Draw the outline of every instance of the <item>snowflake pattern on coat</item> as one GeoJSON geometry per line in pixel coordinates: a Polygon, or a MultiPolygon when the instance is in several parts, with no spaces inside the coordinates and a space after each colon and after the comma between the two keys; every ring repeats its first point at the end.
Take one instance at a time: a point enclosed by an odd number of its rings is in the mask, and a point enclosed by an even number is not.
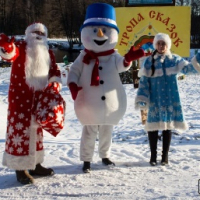
{"type": "Polygon", "coordinates": [[[59,93],[59,84],[55,82],[56,83],[50,83],[48,87],[45,90],[39,97],[39,101],[36,110],[36,120],[42,127],[45,130],[54,136],[58,136],[56,135],[62,130],[64,126],[65,112],[66,103],[62,97],[59,93]]]}
{"type": "MultiPolygon", "coordinates": [[[[194,74],[199,72],[200,68],[194,66],[190,63],[179,56],[173,54],[162,56],[157,53],[155,60],[154,67],[155,65],[155,72],[152,77],[151,74],[152,56],[148,57],[145,62],[143,68],[141,68],[139,73],[141,77],[140,79],[139,86],[136,97],[135,102],[136,108],[138,108],[138,102],[145,102],[147,106],[142,109],[148,109],[148,114],[147,121],[144,128],[148,131],[173,129],[186,130],[188,127],[184,117],[180,99],[177,81],[177,75],[180,71],[184,74],[194,74]]],[[[200,63],[200,58],[199,53],[196,58],[196,63],[200,63]]]]}
{"type": "MultiPolygon", "coordinates": [[[[4,164],[9,166],[11,168],[13,167],[11,163],[12,163],[8,154],[19,157],[22,156],[30,156],[30,160],[31,158],[30,151],[38,152],[43,150],[43,134],[42,127],[38,124],[34,123],[35,128],[30,127],[32,122],[31,122],[39,97],[42,93],[42,91],[46,86],[45,84],[41,91],[34,91],[27,85],[26,80],[25,70],[26,50],[26,41],[15,42],[16,51],[18,52],[17,57],[14,61],[12,65],[8,98],[8,113],[7,122],[8,120],[6,139],[4,160],[4,164]],[[35,142],[37,143],[35,145],[36,149],[30,149],[30,143],[34,143],[35,142]],[[36,134],[36,141],[33,141],[32,140],[30,134],[36,134]]],[[[55,58],[52,51],[49,50],[50,59],[51,61],[49,69],[49,73],[47,75],[50,80],[51,78],[59,80],[60,78],[60,71],[57,65],[56,66],[55,58]]],[[[10,60],[12,61],[12,57],[10,60]]]]}

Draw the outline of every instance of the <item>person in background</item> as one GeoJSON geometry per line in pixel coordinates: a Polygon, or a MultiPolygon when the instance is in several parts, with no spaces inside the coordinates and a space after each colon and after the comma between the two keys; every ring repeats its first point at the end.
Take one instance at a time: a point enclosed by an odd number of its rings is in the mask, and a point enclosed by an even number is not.
{"type": "MultiPolygon", "coordinates": [[[[12,63],[8,100],[8,117],[5,151],[3,155],[3,165],[15,170],[17,179],[22,184],[26,184],[33,183],[34,179],[31,175],[48,176],[54,174],[54,170],[50,168],[46,168],[41,165],[44,159],[43,138],[43,133],[41,125],[36,120],[35,112],[40,95],[44,93],[43,91],[57,93],[61,88],[61,82],[60,71],[55,62],[53,52],[48,49],[47,40],[47,28],[41,23],[33,23],[26,28],[25,35],[25,40],[14,43],[14,38],[10,38],[3,33],[0,34],[0,55],[3,59],[12,63]]],[[[44,113],[45,109],[44,110],[39,113],[44,113]]]]}
{"type": "Polygon", "coordinates": [[[184,118],[178,87],[177,80],[177,75],[180,71],[184,74],[194,74],[200,72],[200,55],[199,53],[193,58],[191,63],[185,60],[181,57],[177,55],[171,53],[170,49],[171,47],[171,40],[168,34],[163,33],[159,33],[154,37],[153,44],[155,50],[144,62],[142,67],[139,72],[140,79],[139,86],[135,100],[135,105],[137,109],[143,110],[148,109],[148,113],[147,120],[145,125],[145,129],[148,133],[149,142],[151,151],[150,164],[153,166],[157,165],[157,152],[158,130],[162,131],[163,139],[161,164],[164,165],[168,164],[168,155],[172,134],[172,130],[176,129],[181,131],[187,130],[188,126],[184,118]]]}

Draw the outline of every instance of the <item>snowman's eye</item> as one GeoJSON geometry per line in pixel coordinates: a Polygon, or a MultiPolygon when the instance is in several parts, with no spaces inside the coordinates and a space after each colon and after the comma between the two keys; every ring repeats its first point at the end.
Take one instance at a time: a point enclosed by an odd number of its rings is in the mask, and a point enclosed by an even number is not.
{"type": "Polygon", "coordinates": [[[93,30],[94,33],[97,33],[98,31],[97,27],[96,29],[95,27],[93,30]]]}
{"type": "Polygon", "coordinates": [[[106,32],[106,28],[103,28],[102,30],[105,35],[106,32]]]}

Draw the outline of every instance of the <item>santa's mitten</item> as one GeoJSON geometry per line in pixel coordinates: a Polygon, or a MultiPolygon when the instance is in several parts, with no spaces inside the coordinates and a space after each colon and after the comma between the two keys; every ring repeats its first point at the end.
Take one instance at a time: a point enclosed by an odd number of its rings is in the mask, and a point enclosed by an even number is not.
{"type": "Polygon", "coordinates": [[[44,92],[51,93],[57,93],[55,94],[59,93],[60,89],[60,86],[58,82],[51,82],[51,84],[50,82],[46,88],[45,88],[44,92]]]}
{"type": "Polygon", "coordinates": [[[79,91],[80,89],[81,91],[82,87],[78,87],[76,83],[72,82],[70,84],[69,82],[69,87],[72,97],[73,100],[75,100],[79,91]]]}
{"type": "Polygon", "coordinates": [[[35,113],[36,121],[40,124],[42,128],[54,136],[58,136],[57,135],[63,128],[64,127],[65,113],[66,104],[64,100],[58,91],[55,82],[50,85],[52,86],[48,86],[39,97],[39,98],[35,113]]]}
{"type": "Polygon", "coordinates": [[[125,54],[124,59],[125,57],[124,62],[124,66],[126,67],[130,65],[130,61],[131,62],[140,58],[144,56],[145,54],[144,50],[142,49],[135,50],[134,46],[132,46],[127,54],[125,54]]]}
{"type": "Polygon", "coordinates": [[[0,46],[3,52],[6,53],[11,53],[13,50],[13,46],[14,48],[13,44],[15,39],[14,38],[13,36],[11,39],[6,35],[3,33],[1,33],[0,36],[0,46]]]}

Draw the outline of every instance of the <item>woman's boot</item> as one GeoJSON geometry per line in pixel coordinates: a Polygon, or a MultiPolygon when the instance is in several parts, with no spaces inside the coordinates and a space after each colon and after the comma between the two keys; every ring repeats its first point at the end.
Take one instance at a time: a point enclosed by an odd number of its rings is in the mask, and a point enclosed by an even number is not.
{"type": "Polygon", "coordinates": [[[151,153],[150,164],[153,166],[157,165],[157,147],[158,135],[158,131],[151,131],[147,133],[149,134],[148,135],[150,147],[151,153]]]}
{"type": "Polygon", "coordinates": [[[171,140],[171,136],[172,136],[171,130],[167,130],[163,131],[163,147],[162,156],[161,165],[165,165],[168,164],[168,154],[171,140]]]}

